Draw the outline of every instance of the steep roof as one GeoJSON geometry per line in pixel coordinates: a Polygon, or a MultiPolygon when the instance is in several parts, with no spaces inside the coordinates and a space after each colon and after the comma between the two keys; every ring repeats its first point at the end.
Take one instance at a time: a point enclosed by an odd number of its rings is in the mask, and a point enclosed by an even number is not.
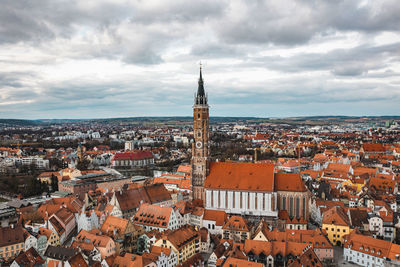
{"type": "Polygon", "coordinates": [[[81,253],[79,253],[77,254],[68,260],[69,264],[74,267],[85,267],[89,266],[85,260],[84,259],[81,253]]]}
{"type": "Polygon", "coordinates": [[[242,190],[255,191],[266,191],[270,192],[274,191],[274,165],[272,164],[239,163],[223,162],[210,162],[210,171],[205,181],[205,188],[220,189],[242,190]]]}
{"type": "Polygon", "coordinates": [[[163,207],[155,205],[147,204],[142,204],[139,209],[136,213],[134,217],[133,222],[138,224],[156,227],[164,228],[168,228],[168,227],[170,220],[171,215],[173,210],[172,207],[163,207]]]}
{"type": "Polygon", "coordinates": [[[14,227],[11,226],[7,227],[1,227],[0,230],[0,247],[6,246],[19,243],[24,242],[23,229],[21,225],[18,225],[14,227]]]}
{"type": "Polygon", "coordinates": [[[115,195],[117,199],[121,209],[123,211],[134,209],[139,207],[141,203],[149,203],[153,204],[165,201],[171,200],[171,196],[170,194],[163,184],[153,184],[147,186],[136,188],[115,192],[115,195]]]}
{"type": "Polygon", "coordinates": [[[71,258],[79,252],[75,249],[49,245],[46,250],[44,254],[45,257],[58,260],[65,261],[69,260],[71,258]]]}
{"type": "Polygon", "coordinates": [[[356,208],[353,208],[349,209],[349,215],[351,223],[352,226],[362,228],[364,224],[368,224],[368,214],[367,210],[364,210],[356,208]]]}
{"type": "Polygon", "coordinates": [[[385,152],[385,149],[383,145],[379,143],[374,144],[370,143],[364,143],[362,147],[363,147],[364,152],[385,152]]]}
{"type": "MultiPolygon", "coordinates": [[[[113,240],[108,236],[95,234],[92,232],[87,231],[82,229],[76,237],[74,242],[81,243],[90,243],[94,245],[92,246],[99,247],[105,247],[107,246],[109,242],[113,242],[113,240]]],[[[77,246],[79,246],[78,243],[77,246]]]]}
{"type": "Polygon", "coordinates": [[[278,191],[288,191],[303,192],[307,191],[307,190],[301,178],[300,174],[296,173],[276,173],[275,176],[275,190],[278,191]]]}
{"type": "Polygon", "coordinates": [[[271,244],[270,242],[255,240],[245,240],[244,247],[244,252],[247,254],[251,253],[250,252],[256,255],[260,255],[262,253],[267,256],[271,254],[271,244]]]}
{"type": "Polygon", "coordinates": [[[30,249],[29,249],[25,252],[18,255],[15,259],[19,266],[27,266],[25,267],[31,266],[31,267],[44,264],[46,262],[45,261],[32,246],[30,249]]]}
{"type": "Polygon", "coordinates": [[[249,261],[248,260],[233,258],[234,257],[229,257],[222,266],[225,267],[262,267],[263,265],[262,263],[258,263],[249,261]]]}
{"type": "Polygon", "coordinates": [[[245,231],[249,232],[250,230],[250,228],[245,218],[244,218],[240,216],[231,216],[228,221],[222,228],[222,229],[226,229],[236,231],[245,231]]]}
{"type": "Polygon", "coordinates": [[[400,245],[395,244],[389,241],[382,240],[380,239],[376,239],[372,237],[363,235],[355,231],[350,234],[345,236],[344,243],[344,247],[347,248],[371,255],[372,256],[379,257],[381,258],[386,257],[391,259],[396,260],[395,256],[400,254],[400,245]]]}
{"type": "Polygon", "coordinates": [[[200,239],[200,235],[199,232],[195,231],[193,227],[187,226],[180,228],[172,231],[168,230],[163,233],[162,239],[168,240],[178,249],[179,249],[187,244],[187,242],[195,239],[198,238],[200,239]]]}
{"type": "Polygon", "coordinates": [[[213,210],[205,209],[204,211],[203,220],[206,220],[215,221],[217,226],[223,226],[227,220],[228,218],[228,216],[226,212],[222,210],[213,210]]]}
{"type": "Polygon", "coordinates": [[[322,267],[323,265],[322,263],[317,256],[312,248],[309,248],[308,250],[298,257],[288,263],[288,267],[300,267],[307,266],[322,267]]]}
{"type": "Polygon", "coordinates": [[[325,224],[330,224],[346,226],[350,226],[349,218],[348,217],[343,210],[344,209],[335,206],[324,212],[323,217],[322,223],[325,224]]]}
{"type": "Polygon", "coordinates": [[[130,151],[128,152],[119,152],[114,155],[113,160],[138,160],[149,159],[154,157],[151,151],[130,151]]]}
{"type": "Polygon", "coordinates": [[[115,231],[119,234],[124,234],[129,222],[127,219],[125,219],[113,216],[108,216],[101,227],[101,232],[108,234],[109,233],[113,233],[115,228],[115,231]]]}
{"type": "Polygon", "coordinates": [[[329,164],[327,168],[327,170],[341,172],[348,173],[350,170],[351,165],[349,164],[330,163],[329,164]]]}

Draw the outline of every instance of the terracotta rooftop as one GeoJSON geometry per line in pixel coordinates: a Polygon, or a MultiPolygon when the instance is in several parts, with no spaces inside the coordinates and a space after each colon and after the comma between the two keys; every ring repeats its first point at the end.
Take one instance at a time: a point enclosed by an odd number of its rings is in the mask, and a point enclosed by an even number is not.
{"type": "Polygon", "coordinates": [[[142,225],[144,225],[156,227],[163,228],[167,229],[169,224],[171,215],[173,211],[172,207],[163,207],[155,205],[147,204],[142,204],[139,208],[134,217],[133,222],[142,225]]]}
{"type": "Polygon", "coordinates": [[[222,189],[257,191],[266,191],[270,192],[274,191],[274,165],[270,164],[240,163],[216,162],[210,162],[210,171],[205,181],[205,188],[222,189]]]}
{"type": "Polygon", "coordinates": [[[300,176],[300,174],[296,173],[276,173],[275,176],[275,191],[288,191],[299,192],[303,192],[307,191],[307,190],[300,176]]]}
{"type": "Polygon", "coordinates": [[[193,227],[187,226],[177,229],[172,231],[170,230],[165,231],[162,236],[162,239],[164,239],[168,240],[179,250],[183,247],[188,244],[190,244],[189,242],[195,239],[200,239],[200,235],[199,232],[195,231],[193,227]]]}
{"type": "Polygon", "coordinates": [[[228,216],[226,212],[221,210],[213,210],[205,209],[204,211],[203,220],[206,220],[215,221],[217,226],[223,226],[226,222],[228,220],[228,216]]]}
{"type": "Polygon", "coordinates": [[[250,228],[245,218],[244,218],[240,216],[233,216],[229,218],[227,223],[221,228],[224,229],[232,231],[245,231],[249,232],[250,230],[250,228]]]}
{"type": "Polygon", "coordinates": [[[231,257],[229,258],[228,258],[222,266],[225,267],[261,267],[264,265],[261,263],[252,262],[247,260],[242,259],[238,259],[231,257]]]}
{"type": "Polygon", "coordinates": [[[351,226],[349,219],[347,215],[342,208],[340,208],[335,206],[324,212],[323,217],[322,223],[325,224],[329,224],[345,226],[351,226]]]}
{"type": "Polygon", "coordinates": [[[18,225],[14,226],[4,227],[0,227],[0,247],[16,244],[25,242],[24,241],[23,230],[22,226],[18,225]]]}

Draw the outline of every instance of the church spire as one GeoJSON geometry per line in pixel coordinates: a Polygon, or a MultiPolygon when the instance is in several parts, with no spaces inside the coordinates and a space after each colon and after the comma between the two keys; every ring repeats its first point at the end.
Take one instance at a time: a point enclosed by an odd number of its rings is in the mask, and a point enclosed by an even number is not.
{"type": "Polygon", "coordinates": [[[195,102],[195,104],[200,105],[207,105],[207,98],[205,94],[203,78],[202,77],[202,66],[200,62],[200,74],[198,84],[198,88],[196,97],[195,102]]]}

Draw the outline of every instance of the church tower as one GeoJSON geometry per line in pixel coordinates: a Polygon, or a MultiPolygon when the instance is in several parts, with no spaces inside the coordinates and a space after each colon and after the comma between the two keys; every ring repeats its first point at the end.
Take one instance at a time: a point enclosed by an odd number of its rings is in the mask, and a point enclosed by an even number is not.
{"type": "Polygon", "coordinates": [[[202,70],[200,65],[200,77],[199,77],[197,94],[195,96],[193,110],[193,126],[194,142],[192,146],[192,199],[201,199],[204,203],[205,199],[204,182],[208,174],[209,168],[209,146],[208,142],[209,138],[209,109],[207,95],[205,94],[204,85],[202,77],[202,70]]]}

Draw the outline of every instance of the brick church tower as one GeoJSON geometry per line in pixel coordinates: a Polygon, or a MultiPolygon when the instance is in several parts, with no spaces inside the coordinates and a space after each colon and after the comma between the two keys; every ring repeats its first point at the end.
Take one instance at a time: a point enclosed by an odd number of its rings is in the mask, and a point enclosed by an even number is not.
{"type": "Polygon", "coordinates": [[[209,143],[208,145],[209,137],[209,108],[206,94],[205,93],[202,75],[202,70],[200,66],[200,77],[199,77],[197,94],[195,96],[193,110],[193,116],[194,142],[192,146],[192,199],[199,199],[205,201],[204,183],[209,171],[209,143]]]}

